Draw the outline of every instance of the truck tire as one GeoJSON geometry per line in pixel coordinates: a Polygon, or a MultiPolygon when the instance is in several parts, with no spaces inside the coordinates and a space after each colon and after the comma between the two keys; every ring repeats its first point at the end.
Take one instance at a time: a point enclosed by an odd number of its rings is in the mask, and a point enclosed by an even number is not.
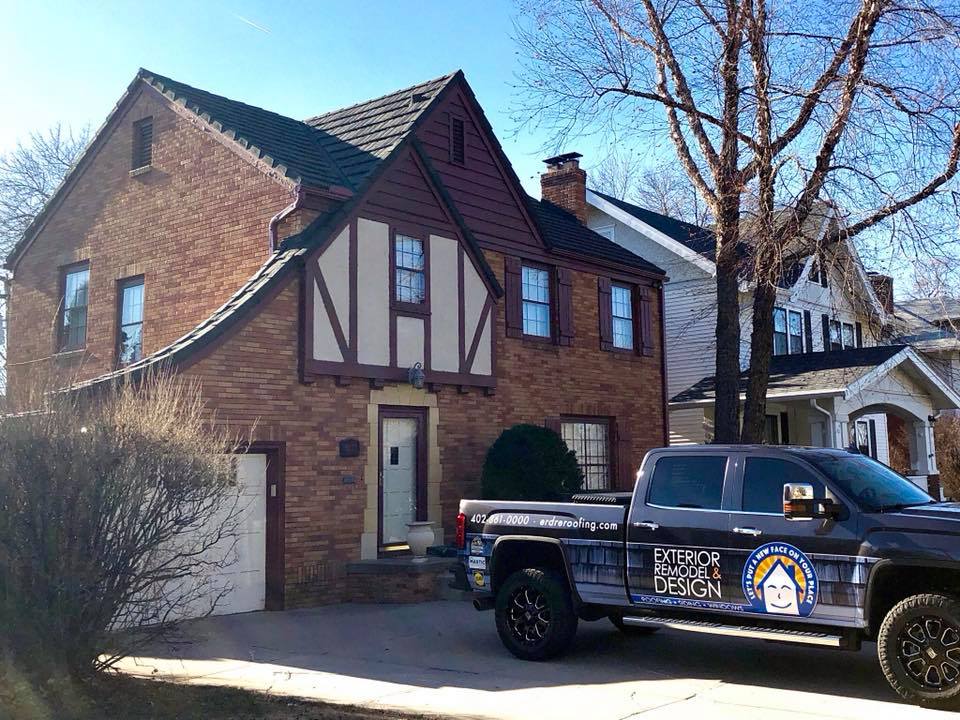
{"type": "Polygon", "coordinates": [[[578,619],[574,611],[568,586],[564,579],[557,574],[536,568],[526,568],[512,573],[499,589],[495,602],[495,614],[498,633],[505,647],[518,658],[533,661],[547,660],[564,652],[570,645],[576,632],[578,619]]]}
{"type": "Polygon", "coordinates": [[[886,616],[879,631],[877,643],[880,665],[889,683],[898,694],[908,701],[925,707],[948,710],[960,709],[960,602],[954,597],[937,594],[920,594],[905,599],[893,607],[886,616]]]}
{"type": "Polygon", "coordinates": [[[610,622],[623,634],[629,636],[645,636],[657,632],[661,628],[653,626],[642,626],[625,624],[623,620],[623,616],[614,614],[609,616],[610,622]]]}

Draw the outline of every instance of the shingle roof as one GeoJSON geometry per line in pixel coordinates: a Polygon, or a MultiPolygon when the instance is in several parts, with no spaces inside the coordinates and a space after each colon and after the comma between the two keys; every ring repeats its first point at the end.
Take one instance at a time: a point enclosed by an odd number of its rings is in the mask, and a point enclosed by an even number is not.
{"type": "MultiPolygon", "coordinates": [[[[907,345],[890,345],[851,349],[842,351],[810,353],[772,357],[770,367],[770,376],[767,397],[771,398],[793,394],[838,391],[838,392],[905,349],[907,345]]],[[[694,385],[673,397],[670,403],[685,403],[715,400],[715,376],[710,376],[702,379],[694,385]]],[[[740,391],[742,397],[746,393],[748,374],[745,370],[740,376],[740,391]]]]}
{"type": "Polygon", "coordinates": [[[416,121],[431,102],[461,72],[457,71],[380,97],[310,118],[304,122],[322,134],[321,144],[354,186],[358,187],[380,162],[385,159],[409,132],[416,121]]]}
{"type": "Polygon", "coordinates": [[[532,216],[539,227],[544,240],[554,249],[587,255],[591,257],[631,266],[650,273],[665,274],[662,269],[614,242],[598,234],[580,222],[575,216],[561,208],[545,200],[536,200],[528,196],[527,200],[532,216]]]}
{"type": "Polygon", "coordinates": [[[945,297],[937,298],[920,298],[902,301],[896,304],[898,308],[902,309],[913,315],[917,316],[928,322],[947,322],[960,318],[960,299],[945,297]]]}
{"type": "Polygon", "coordinates": [[[716,239],[714,234],[711,230],[694,225],[621,200],[601,192],[591,189],[593,193],[627,213],[633,216],[710,260],[715,262],[716,250],[716,239]]]}

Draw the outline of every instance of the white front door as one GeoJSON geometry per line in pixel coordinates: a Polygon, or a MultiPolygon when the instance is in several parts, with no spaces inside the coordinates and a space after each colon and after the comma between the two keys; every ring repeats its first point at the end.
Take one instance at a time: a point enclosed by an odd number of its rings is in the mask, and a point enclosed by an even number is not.
{"type": "Polygon", "coordinates": [[[381,541],[383,545],[406,543],[407,523],[416,519],[418,459],[417,455],[418,439],[418,420],[412,417],[385,417],[382,421],[382,438],[381,541]]]}

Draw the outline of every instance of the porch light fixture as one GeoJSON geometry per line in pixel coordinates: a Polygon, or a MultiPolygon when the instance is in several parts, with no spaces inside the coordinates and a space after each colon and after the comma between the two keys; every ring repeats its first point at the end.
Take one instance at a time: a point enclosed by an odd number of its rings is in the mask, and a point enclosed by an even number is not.
{"type": "Polygon", "coordinates": [[[407,378],[409,383],[414,387],[421,390],[424,386],[425,380],[425,374],[422,367],[422,363],[418,362],[408,369],[408,374],[407,378]]]}

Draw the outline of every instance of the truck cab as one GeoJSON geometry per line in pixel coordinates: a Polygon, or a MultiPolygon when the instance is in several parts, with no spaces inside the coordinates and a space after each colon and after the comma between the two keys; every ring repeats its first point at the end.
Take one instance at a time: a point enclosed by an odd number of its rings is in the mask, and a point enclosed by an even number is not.
{"type": "Polygon", "coordinates": [[[854,451],[818,448],[712,445],[656,449],[645,457],[632,494],[576,495],[569,504],[464,500],[458,521],[463,541],[461,585],[475,592],[477,608],[495,607],[501,640],[516,656],[541,660],[565,650],[579,621],[609,618],[622,631],[640,635],[663,629],[709,632],[857,650],[863,641],[877,641],[880,663],[894,690],[916,703],[956,708],[960,690],[960,504],[938,502],[890,468],[854,451]]]}

